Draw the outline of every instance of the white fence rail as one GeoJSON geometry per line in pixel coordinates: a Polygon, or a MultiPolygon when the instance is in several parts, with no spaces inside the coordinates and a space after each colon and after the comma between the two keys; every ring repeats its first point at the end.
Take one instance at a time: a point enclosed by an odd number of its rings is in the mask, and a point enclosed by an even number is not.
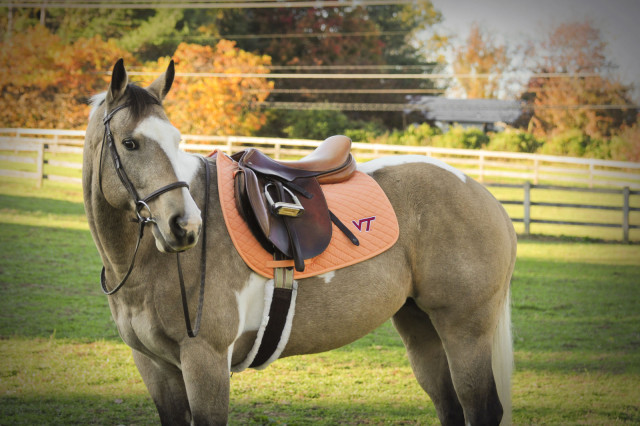
{"type": "MultiPolygon", "coordinates": [[[[630,196],[640,196],[640,163],[611,161],[529,154],[426,147],[354,143],[352,151],[357,160],[362,161],[384,156],[402,154],[426,155],[438,158],[458,168],[489,186],[524,188],[524,201],[501,201],[505,204],[519,204],[524,206],[523,218],[511,218],[515,222],[523,222],[528,235],[530,223],[548,223],[562,225],[573,225],[622,228],[622,241],[629,241],[629,229],[640,229],[640,224],[630,224],[630,212],[640,212],[640,208],[630,206],[630,196]],[[531,201],[530,192],[533,188],[623,194],[623,201],[620,207],[558,203],[536,203],[531,201]],[[542,205],[572,208],[617,210],[623,212],[619,223],[596,223],[534,219],[530,212],[531,206],[542,205]],[[543,183],[567,182],[580,183],[583,187],[559,187],[543,183]]],[[[34,179],[39,187],[44,179],[76,183],[80,183],[81,155],[83,151],[84,131],[33,129],[0,129],[0,176],[8,176],[34,179]],[[62,174],[56,175],[51,172],[56,171],[62,174]]],[[[180,146],[186,151],[206,153],[219,149],[230,154],[252,146],[257,146],[277,159],[287,159],[304,156],[319,145],[320,141],[253,137],[184,135],[180,146]]]]}
{"type": "MultiPolygon", "coordinates": [[[[567,182],[593,187],[598,186],[640,189],[640,163],[519,153],[456,149],[422,146],[389,145],[354,142],[352,151],[358,162],[389,155],[408,154],[426,155],[441,159],[482,182],[493,180],[522,182],[529,181],[533,184],[567,182]]],[[[47,173],[47,165],[74,169],[80,168],[79,163],[59,160],[55,154],[65,154],[82,153],[84,131],[4,128],[0,130],[0,161],[33,164],[31,171],[0,167],[0,175],[33,178],[41,185],[42,179],[79,181],[79,177],[61,176],[47,173]]],[[[236,136],[183,135],[182,149],[193,152],[208,152],[219,149],[230,154],[251,146],[257,146],[278,160],[304,156],[319,145],[320,141],[236,136]]]]}

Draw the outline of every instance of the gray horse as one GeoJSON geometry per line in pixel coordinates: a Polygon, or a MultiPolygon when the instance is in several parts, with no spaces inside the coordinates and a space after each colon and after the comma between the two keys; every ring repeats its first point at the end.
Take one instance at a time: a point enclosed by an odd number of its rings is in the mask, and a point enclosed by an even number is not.
{"type": "MultiPolygon", "coordinates": [[[[85,142],[83,173],[84,202],[89,225],[104,266],[102,279],[115,323],[124,342],[132,348],[135,363],[156,405],[163,424],[227,424],[231,371],[251,350],[260,325],[267,279],[251,272],[233,247],[217,200],[216,161],[179,150],[180,133],[169,121],[161,104],[173,83],[174,63],[146,89],[129,83],[122,59],[116,63],[107,92],[94,96],[85,142]],[[185,303],[196,307],[200,301],[201,257],[206,257],[207,267],[199,335],[191,339],[185,328],[176,255],[178,251],[186,289],[185,303]],[[142,232],[146,225],[151,228],[153,239],[142,232]],[[208,183],[205,177],[206,168],[212,170],[208,183]]],[[[488,424],[511,423],[510,383],[513,359],[510,329],[509,288],[516,257],[516,237],[510,220],[501,205],[482,185],[443,163],[423,156],[399,156],[363,163],[358,167],[378,181],[396,211],[400,230],[399,239],[391,249],[368,260],[321,276],[298,280],[297,302],[288,341],[279,357],[322,352],[343,346],[369,333],[390,318],[403,340],[415,377],[433,401],[442,424],[488,424]]]]}

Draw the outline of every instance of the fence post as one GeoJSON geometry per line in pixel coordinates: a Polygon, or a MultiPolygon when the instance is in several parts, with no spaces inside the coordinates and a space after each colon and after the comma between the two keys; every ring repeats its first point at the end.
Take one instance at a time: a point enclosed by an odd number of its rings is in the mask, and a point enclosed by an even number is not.
{"type": "Polygon", "coordinates": [[[594,170],[594,166],[593,162],[590,162],[589,165],[589,178],[588,176],[589,184],[589,188],[593,188],[594,170]]]}
{"type": "Polygon", "coordinates": [[[37,188],[41,188],[42,186],[44,175],[44,153],[45,145],[44,143],[40,143],[38,150],[37,159],[37,188]]]}
{"type": "Polygon", "coordinates": [[[630,194],[630,188],[627,186],[623,188],[623,222],[622,226],[623,232],[623,242],[628,244],[629,240],[629,218],[630,204],[629,200],[630,194]]]}
{"type": "Polygon", "coordinates": [[[278,142],[276,142],[274,146],[275,150],[274,157],[276,160],[279,160],[281,155],[281,144],[278,142]]]}
{"type": "Polygon", "coordinates": [[[232,155],[233,154],[232,150],[233,146],[233,143],[232,136],[227,136],[226,150],[228,155],[232,155]]]}
{"type": "Polygon", "coordinates": [[[524,212],[523,216],[524,230],[525,235],[530,235],[530,209],[531,205],[530,196],[531,184],[529,181],[525,181],[524,186],[524,198],[523,202],[524,212]]]}
{"type": "Polygon", "coordinates": [[[479,157],[479,182],[484,182],[484,168],[485,156],[481,154],[479,157]]]}

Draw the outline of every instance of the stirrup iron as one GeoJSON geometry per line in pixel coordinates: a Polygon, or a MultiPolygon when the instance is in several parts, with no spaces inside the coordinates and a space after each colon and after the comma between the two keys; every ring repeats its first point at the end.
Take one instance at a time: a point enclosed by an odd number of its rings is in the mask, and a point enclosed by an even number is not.
{"type": "Polygon", "coordinates": [[[285,201],[274,202],[268,190],[269,187],[274,185],[271,183],[267,183],[264,188],[264,193],[267,200],[269,204],[271,211],[275,214],[280,216],[297,217],[301,216],[305,212],[304,208],[294,193],[285,186],[283,186],[284,190],[288,192],[292,199],[294,203],[284,202],[285,201]]]}

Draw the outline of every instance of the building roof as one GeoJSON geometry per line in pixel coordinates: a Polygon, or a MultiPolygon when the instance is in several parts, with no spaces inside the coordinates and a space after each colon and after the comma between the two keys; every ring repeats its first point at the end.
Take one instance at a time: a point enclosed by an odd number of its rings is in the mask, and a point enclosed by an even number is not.
{"type": "Polygon", "coordinates": [[[421,96],[423,97],[412,97],[409,101],[413,104],[421,105],[426,107],[423,113],[426,119],[435,121],[453,123],[493,123],[502,122],[508,124],[513,124],[523,113],[521,102],[517,101],[510,101],[491,99],[452,99],[437,97],[421,96]]]}

